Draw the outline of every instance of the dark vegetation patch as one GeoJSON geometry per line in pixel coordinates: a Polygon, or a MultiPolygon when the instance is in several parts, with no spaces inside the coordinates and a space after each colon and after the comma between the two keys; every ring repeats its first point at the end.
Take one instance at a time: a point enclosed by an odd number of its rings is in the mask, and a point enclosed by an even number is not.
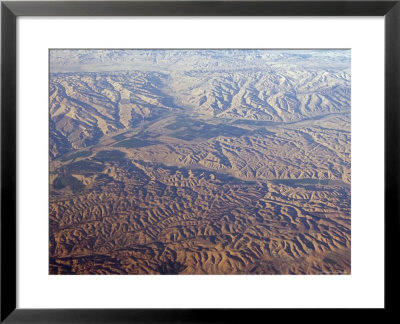
{"type": "Polygon", "coordinates": [[[53,184],[53,188],[58,190],[63,188],[68,187],[74,192],[72,193],[78,193],[82,191],[85,187],[85,185],[80,181],[71,175],[66,175],[68,176],[59,176],[54,180],[53,184]]]}
{"type": "Polygon", "coordinates": [[[113,146],[117,147],[132,148],[137,148],[149,146],[161,143],[157,141],[155,141],[147,140],[134,137],[132,137],[130,138],[114,144],[113,146]]]}
{"type": "Polygon", "coordinates": [[[90,151],[80,151],[82,152],[77,152],[61,158],[61,161],[64,162],[75,159],[75,158],[82,157],[86,157],[91,155],[93,153],[90,151]]]}
{"type": "Polygon", "coordinates": [[[111,164],[117,167],[124,175],[125,179],[134,179],[133,183],[124,189],[129,189],[128,191],[137,190],[149,181],[149,177],[144,172],[144,171],[132,164],[130,160],[126,158],[126,154],[123,152],[115,150],[109,151],[100,151],[91,159],[73,162],[58,169],[57,172],[57,176],[54,180],[52,185],[54,190],[59,190],[68,187],[75,193],[80,192],[85,188],[84,184],[72,175],[77,174],[92,177],[94,176],[95,186],[91,188],[96,188],[100,190],[105,186],[115,183],[115,188],[122,187],[117,190],[123,190],[124,185],[108,175],[101,173],[104,171],[106,164],[111,164]]]}
{"type": "Polygon", "coordinates": [[[329,264],[334,265],[338,263],[334,260],[330,258],[326,257],[322,260],[325,262],[329,264]]]}
{"type": "Polygon", "coordinates": [[[107,255],[92,255],[94,256],[68,257],[59,258],[55,257],[50,257],[49,262],[50,274],[70,274],[70,275],[83,273],[96,274],[104,273],[117,274],[124,273],[124,271],[120,271],[121,267],[121,262],[117,259],[111,257],[107,255]],[[119,271],[115,270],[118,269],[119,271]]]}
{"type": "Polygon", "coordinates": [[[121,162],[126,161],[126,153],[116,150],[113,150],[109,151],[99,151],[93,159],[94,160],[102,162],[121,162]]]}
{"type": "Polygon", "coordinates": [[[174,275],[178,274],[187,268],[186,267],[186,266],[179,262],[174,261],[170,260],[167,260],[167,261],[160,264],[157,269],[160,274],[169,275],[174,275]]]}
{"type": "Polygon", "coordinates": [[[62,178],[58,177],[53,181],[53,188],[57,190],[59,190],[65,188],[66,186],[62,180],[62,178]]]}
{"type": "MultiPolygon", "coordinates": [[[[175,122],[165,127],[167,129],[176,131],[169,136],[184,140],[189,141],[199,138],[207,139],[219,136],[234,137],[239,137],[245,135],[263,135],[274,134],[264,128],[262,128],[255,130],[250,130],[222,123],[218,124],[210,124],[200,120],[196,120],[187,118],[178,118],[175,122]]],[[[265,126],[264,122],[261,126],[265,126]]]]}
{"type": "Polygon", "coordinates": [[[72,193],[78,193],[84,190],[85,186],[82,182],[75,178],[72,174],[78,174],[88,176],[102,172],[104,170],[104,166],[102,163],[90,160],[81,160],[83,161],[73,162],[64,166],[57,170],[58,176],[54,179],[53,184],[53,189],[59,190],[68,187],[74,192],[72,193]]]}
{"type": "Polygon", "coordinates": [[[65,166],[64,165],[63,171],[64,175],[71,174],[89,174],[101,172],[104,170],[104,165],[101,163],[95,161],[89,160],[81,160],[83,161],[79,161],[71,163],[65,166]]]}

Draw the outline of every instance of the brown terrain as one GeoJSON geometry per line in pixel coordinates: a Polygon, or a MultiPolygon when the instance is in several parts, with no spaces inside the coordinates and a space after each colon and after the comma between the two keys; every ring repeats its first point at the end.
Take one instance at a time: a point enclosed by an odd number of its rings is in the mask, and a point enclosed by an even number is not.
{"type": "Polygon", "coordinates": [[[223,51],[60,51],[50,53],[50,66],[49,227],[50,274],[350,274],[351,216],[351,194],[350,71],[350,60],[347,51],[338,51],[339,55],[322,52],[276,54],[272,51],[255,51],[245,54],[253,59],[245,64],[241,52],[223,51]],[[129,60],[131,56],[141,63],[136,66],[129,60]]]}

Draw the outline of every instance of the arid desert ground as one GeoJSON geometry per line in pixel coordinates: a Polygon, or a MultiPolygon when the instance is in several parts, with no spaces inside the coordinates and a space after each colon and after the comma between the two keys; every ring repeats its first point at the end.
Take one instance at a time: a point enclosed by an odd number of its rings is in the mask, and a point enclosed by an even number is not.
{"type": "Polygon", "coordinates": [[[351,218],[351,79],[349,50],[50,50],[49,99],[49,274],[350,274],[351,218]]]}

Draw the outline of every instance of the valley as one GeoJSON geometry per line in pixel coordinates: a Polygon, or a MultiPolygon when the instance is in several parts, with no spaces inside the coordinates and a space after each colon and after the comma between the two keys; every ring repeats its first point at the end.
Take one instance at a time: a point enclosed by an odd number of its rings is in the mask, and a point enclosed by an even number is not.
{"type": "Polygon", "coordinates": [[[349,51],[195,50],[52,50],[50,56],[49,113],[49,270],[52,274],[351,274],[351,133],[349,51]]]}

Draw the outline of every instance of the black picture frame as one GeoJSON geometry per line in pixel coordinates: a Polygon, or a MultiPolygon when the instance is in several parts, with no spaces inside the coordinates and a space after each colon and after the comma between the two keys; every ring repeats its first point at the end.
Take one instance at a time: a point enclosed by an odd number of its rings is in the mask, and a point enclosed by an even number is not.
{"type": "Polygon", "coordinates": [[[206,309],[46,309],[16,309],[17,292],[16,288],[16,209],[17,175],[16,136],[17,132],[16,115],[16,70],[17,40],[16,19],[20,16],[384,16],[385,22],[385,213],[385,311],[395,310],[397,305],[395,296],[399,281],[396,269],[392,264],[398,255],[398,243],[400,223],[399,214],[400,201],[399,188],[400,174],[399,169],[400,145],[399,141],[400,121],[400,0],[390,1],[275,1],[264,1],[95,1],[2,1],[1,6],[1,242],[1,314],[0,321],[6,323],[159,323],[237,322],[242,315],[250,319],[263,318],[266,311],[273,312],[278,310],[262,309],[206,309]]]}

